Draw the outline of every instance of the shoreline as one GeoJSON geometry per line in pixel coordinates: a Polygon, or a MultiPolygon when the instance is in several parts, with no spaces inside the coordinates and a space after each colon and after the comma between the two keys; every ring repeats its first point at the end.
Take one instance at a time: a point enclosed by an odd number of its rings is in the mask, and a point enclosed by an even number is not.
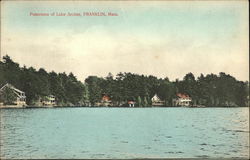
{"type": "Polygon", "coordinates": [[[118,107],[102,106],[11,106],[7,105],[9,106],[0,106],[0,109],[39,109],[43,108],[45,109],[52,108],[50,109],[55,108],[140,108],[144,109],[149,108],[192,108],[190,109],[199,108],[250,108],[249,106],[233,107],[230,106],[230,107],[217,106],[215,107],[210,106],[206,107],[190,107],[174,106],[166,106],[162,107],[156,106],[158,107],[153,106],[147,107],[118,107]]]}

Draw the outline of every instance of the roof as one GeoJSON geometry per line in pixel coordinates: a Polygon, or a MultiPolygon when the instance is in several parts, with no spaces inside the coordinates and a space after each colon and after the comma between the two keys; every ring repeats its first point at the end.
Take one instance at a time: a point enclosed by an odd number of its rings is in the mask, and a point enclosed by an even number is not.
{"type": "Polygon", "coordinates": [[[8,83],[7,83],[2,87],[1,87],[0,91],[1,91],[5,88],[7,87],[14,90],[16,95],[19,97],[26,97],[24,95],[20,95],[18,94],[22,94],[26,93],[16,88],[12,85],[8,83]]]}
{"type": "Polygon", "coordinates": [[[135,104],[135,101],[128,101],[128,104],[135,104]]]}
{"type": "Polygon", "coordinates": [[[12,85],[8,83],[6,83],[0,90],[2,90],[6,87],[8,87],[20,93],[24,93],[24,92],[16,88],[12,85]]]}
{"type": "Polygon", "coordinates": [[[177,97],[182,98],[190,98],[189,95],[181,93],[177,93],[177,97]]]}
{"type": "Polygon", "coordinates": [[[110,101],[110,97],[106,95],[105,94],[102,98],[103,101],[110,101]]]}
{"type": "Polygon", "coordinates": [[[1,92],[7,85],[8,87],[8,83],[7,83],[1,87],[0,90],[1,92]]]}
{"type": "Polygon", "coordinates": [[[153,101],[161,101],[161,100],[157,94],[156,94],[150,99],[153,101]]]}

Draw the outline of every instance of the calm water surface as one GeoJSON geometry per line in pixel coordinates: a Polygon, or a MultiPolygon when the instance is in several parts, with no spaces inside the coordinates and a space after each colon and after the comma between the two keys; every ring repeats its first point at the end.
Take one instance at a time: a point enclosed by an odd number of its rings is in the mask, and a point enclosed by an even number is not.
{"type": "Polygon", "coordinates": [[[48,108],[40,109],[1,109],[1,124],[0,129],[1,137],[0,146],[1,158],[180,158],[184,157],[191,158],[196,157],[207,158],[214,158],[225,157],[230,158],[234,157],[249,158],[249,108],[143,108],[48,108]]]}

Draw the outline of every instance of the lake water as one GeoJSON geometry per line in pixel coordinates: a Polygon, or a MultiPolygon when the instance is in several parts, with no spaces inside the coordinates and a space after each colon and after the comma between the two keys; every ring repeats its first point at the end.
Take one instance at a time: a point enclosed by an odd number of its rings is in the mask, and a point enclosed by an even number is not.
{"type": "Polygon", "coordinates": [[[217,158],[221,157],[230,158],[234,157],[249,158],[249,108],[41,108],[39,109],[1,109],[1,124],[0,128],[1,138],[0,145],[1,158],[100,158],[195,158],[217,158]]]}

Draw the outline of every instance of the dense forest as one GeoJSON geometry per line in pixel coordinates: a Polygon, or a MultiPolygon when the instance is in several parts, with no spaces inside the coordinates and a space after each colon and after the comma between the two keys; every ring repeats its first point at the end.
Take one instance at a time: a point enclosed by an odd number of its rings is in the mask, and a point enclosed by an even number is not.
{"type": "Polygon", "coordinates": [[[77,80],[75,76],[71,73],[68,75],[64,73],[60,73],[58,74],[53,71],[49,73],[41,67],[38,71],[32,67],[27,68],[26,66],[20,67],[18,63],[13,62],[9,56],[3,56],[3,62],[0,62],[0,84],[1,86],[7,83],[9,83],[13,85],[17,88],[25,92],[27,98],[26,99],[27,104],[32,105],[40,98],[51,94],[56,96],[58,105],[83,105],[86,100],[87,102],[87,89],[85,85],[81,82],[77,80]]]}
{"type": "Polygon", "coordinates": [[[126,104],[127,101],[132,100],[136,101],[136,106],[143,107],[151,106],[151,98],[155,93],[163,100],[165,101],[165,106],[172,106],[172,99],[175,98],[177,93],[184,93],[192,97],[193,104],[209,106],[249,106],[249,84],[250,83],[236,80],[233,76],[222,72],[218,75],[214,74],[209,74],[205,76],[202,74],[196,79],[192,73],[186,74],[182,80],[170,81],[167,77],[163,79],[150,75],[149,76],[130,73],[118,73],[115,77],[110,73],[105,77],[90,76],[86,78],[84,83],[78,80],[72,72],[68,74],[64,73],[48,72],[42,68],[38,70],[32,67],[27,68],[26,66],[21,67],[18,63],[14,62],[7,54],[0,63],[0,87],[9,82],[17,88],[25,92],[27,99],[27,104],[32,105],[40,98],[51,94],[54,95],[59,106],[85,106],[91,104],[92,106],[101,101],[102,96],[106,95],[110,97],[114,106],[120,106],[126,104]]]}

